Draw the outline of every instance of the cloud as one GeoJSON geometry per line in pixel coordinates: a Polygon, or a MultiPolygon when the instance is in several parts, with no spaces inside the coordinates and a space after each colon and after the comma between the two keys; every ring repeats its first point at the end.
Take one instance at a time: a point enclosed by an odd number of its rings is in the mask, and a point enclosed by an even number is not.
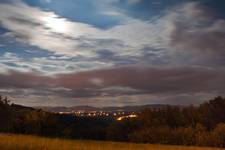
{"type": "Polygon", "coordinates": [[[224,40],[224,31],[223,27],[225,21],[221,19],[213,19],[209,11],[199,3],[195,2],[190,2],[168,10],[165,15],[162,15],[155,18],[143,21],[129,17],[125,15],[124,22],[111,28],[103,30],[84,23],[71,21],[65,18],[59,16],[53,12],[46,11],[33,7],[29,6],[24,3],[2,4],[0,6],[1,13],[0,18],[2,26],[11,31],[9,35],[16,38],[18,40],[41,48],[50,51],[60,54],[73,56],[96,57],[96,52],[103,49],[109,49],[119,55],[123,55],[140,56],[141,54],[139,50],[146,46],[159,49],[162,48],[166,50],[174,49],[183,50],[183,49],[191,51],[198,50],[203,50],[207,52],[220,51],[224,50],[223,38],[224,40]]]}
{"type": "Polygon", "coordinates": [[[0,47],[4,47],[5,45],[4,44],[0,44],[0,47]]]}
{"type": "Polygon", "coordinates": [[[85,71],[90,70],[107,68],[112,66],[114,65],[110,62],[102,62],[98,60],[94,60],[84,59],[80,60],[79,58],[76,58],[68,56],[53,55],[40,57],[22,58],[19,54],[10,52],[6,52],[1,56],[0,57],[0,67],[1,65],[0,73],[4,73],[8,71],[8,70],[12,70],[22,72],[32,72],[41,73],[47,75],[53,75],[59,73],[67,73],[85,71]]]}
{"type": "Polygon", "coordinates": [[[92,78],[91,77],[90,82],[97,86],[102,86],[104,81],[98,78],[92,78]]]}
{"type": "Polygon", "coordinates": [[[130,4],[135,4],[140,2],[142,0],[128,0],[126,1],[130,4]]]}
{"type": "Polygon", "coordinates": [[[51,3],[53,1],[51,0],[44,0],[48,3],[51,3]]]}
{"type": "MultiPolygon", "coordinates": [[[[67,99],[71,102],[76,102],[76,99],[92,98],[92,99],[104,97],[116,97],[129,96],[147,95],[158,96],[162,97],[163,95],[171,98],[172,94],[175,97],[181,95],[187,95],[189,96],[201,93],[203,94],[211,94],[216,96],[217,94],[224,95],[225,93],[225,87],[223,83],[225,82],[225,70],[212,69],[192,67],[180,68],[148,68],[126,67],[116,68],[109,69],[88,71],[76,73],[62,74],[56,74],[53,76],[48,76],[40,74],[28,73],[22,73],[13,71],[0,75],[0,89],[7,91],[7,89],[11,89],[12,95],[15,95],[14,91],[21,91],[20,95],[30,95],[42,97],[48,96],[49,97],[58,97],[58,99],[67,99]]],[[[138,98],[137,98],[135,102],[139,102],[138,98]]],[[[169,104],[169,100],[164,99],[169,104]]]]}
{"type": "MultiPolygon", "coordinates": [[[[144,56],[143,49],[147,47],[149,52],[155,49],[164,50],[159,53],[155,53],[156,58],[164,56],[168,59],[167,63],[172,63],[177,62],[177,64],[188,63],[186,57],[193,57],[192,62],[196,63],[200,61],[206,63],[209,58],[211,63],[215,62],[215,56],[221,61],[220,56],[224,56],[224,34],[225,32],[223,27],[225,23],[224,19],[218,19],[214,18],[208,8],[202,6],[200,3],[194,2],[185,3],[165,11],[163,15],[154,17],[146,21],[135,19],[124,14],[124,18],[123,22],[108,29],[100,29],[88,24],[72,21],[61,17],[53,12],[41,10],[40,8],[32,7],[20,2],[9,4],[0,4],[1,12],[0,16],[1,26],[9,30],[9,31],[5,36],[11,37],[21,42],[29,44],[54,53],[56,55],[64,55],[72,57],[78,57],[91,60],[99,59],[100,61],[105,63],[116,64],[121,62],[125,59],[130,62],[128,58],[137,59],[132,63],[138,63],[144,56]],[[102,56],[100,59],[99,57],[105,49],[114,56],[110,61],[102,56]],[[201,51],[205,51],[202,55],[201,51]]],[[[149,64],[156,63],[151,61],[151,59],[147,59],[149,64]]]]}
{"type": "Polygon", "coordinates": [[[9,30],[11,32],[6,35],[13,37],[21,42],[27,43],[34,46],[59,54],[74,56],[95,57],[97,51],[104,49],[109,49],[117,53],[117,55],[139,55],[138,49],[145,44],[152,44],[156,43],[152,35],[154,35],[156,31],[151,23],[141,21],[136,19],[130,18],[124,15],[124,22],[120,25],[105,30],[99,29],[90,25],[84,23],[78,22],[74,22],[67,19],[59,16],[53,12],[45,11],[38,8],[33,7],[29,6],[24,3],[21,3],[17,3],[7,4],[0,4],[1,12],[0,18],[1,22],[1,26],[9,30]],[[140,33],[139,29],[143,29],[140,33]],[[83,45],[88,45],[84,48],[83,45]]]}
{"type": "Polygon", "coordinates": [[[219,55],[225,56],[225,31],[223,30],[225,27],[225,20],[223,19],[217,19],[212,16],[212,14],[209,9],[202,6],[198,3],[189,3],[191,4],[181,6],[181,7],[176,9],[173,14],[170,15],[173,21],[173,31],[171,32],[170,41],[171,47],[179,51],[197,52],[201,53],[198,55],[206,55],[214,57],[219,55]]]}
{"type": "Polygon", "coordinates": [[[76,40],[72,39],[80,36],[87,35],[92,32],[97,32],[97,29],[91,27],[91,26],[77,22],[72,22],[66,19],[61,18],[52,12],[43,11],[38,8],[32,7],[20,2],[16,3],[10,4],[0,4],[1,16],[0,14],[1,25],[10,31],[10,36],[15,37],[19,41],[33,45],[59,54],[76,55],[83,55],[80,53],[84,53],[88,56],[88,52],[76,51],[74,50],[76,46],[76,40]],[[61,28],[57,28],[58,25],[61,28]],[[73,35],[72,37],[69,35],[73,35]]]}
{"type": "Polygon", "coordinates": [[[23,97],[30,97],[35,103],[44,102],[36,100],[41,97],[47,101],[55,102],[54,99],[65,99],[72,103],[76,100],[83,104],[82,100],[88,99],[90,103],[95,101],[99,104],[111,99],[113,101],[108,103],[119,102],[118,98],[125,103],[129,101],[135,103],[141,102],[145,103],[158,100],[161,102],[178,102],[180,98],[185,99],[185,104],[191,99],[191,95],[195,95],[196,98],[205,96],[208,97],[220,94],[224,94],[224,80],[225,75],[224,66],[225,32],[224,28],[225,23],[224,19],[215,17],[211,11],[200,3],[194,2],[185,3],[169,9],[159,15],[144,21],[127,15],[120,12],[116,14],[112,7],[110,10],[112,15],[119,15],[124,19],[121,23],[106,29],[102,29],[85,23],[73,21],[62,17],[53,12],[30,6],[24,3],[19,1],[11,3],[0,3],[0,26],[8,30],[3,36],[17,40],[19,42],[38,47],[43,50],[51,53],[51,56],[36,57],[34,54],[31,58],[23,57],[20,53],[5,52],[0,57],[0,93],[6,93],[11,95],[15,95],[19,94],[23,97]]]}
{"type": "Polygon", "coordinates": [[[139,49],[148,43],[149,44],[155,44],[150,37],[155,37],[147,35],[152,33],[152,26],[148,27],[148,23],[139,21],[134,19],[129,19],[130,21],[109,29],[103,30],[84,23],[77,22],[73,22],[65,18],[59,16],[53,12],[41,10],[40,8],[32,7],[18,1],[13,3],[6,3],[0,4],[0,19],[1,23],[0,25],[8,30],[1,38],[6,38],[11,40],[15,39],[20,42],[26,45],[36,46],[46,51],[53,52],[51,55],[58,56],[71,57],[66,60],[56,60],[46,57],[39,58],[32,56],[33,58],[26,59],[18,54],[13,54],[18,57],[12,57],[9,59],[12,63],[7,63],[7,58],[3,55],[3,60],[1,65],[5,68],[26,71],[36,70],[48,74],[58,73],[60,72],[83,71],[89,69],[96,69],[108,67],[115,65],[123,65],[137,62],[142,53],[139,49]],[[140,28],[144,29],[142,33],[138,33],[140,28]],[[108,57],[104,56],[108,55],[108,57]]]}

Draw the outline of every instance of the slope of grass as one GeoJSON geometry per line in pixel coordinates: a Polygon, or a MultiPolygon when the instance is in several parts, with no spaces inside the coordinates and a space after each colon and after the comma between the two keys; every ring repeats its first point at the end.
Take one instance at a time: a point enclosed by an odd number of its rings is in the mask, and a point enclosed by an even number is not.
{"type": "Polygon", "coordinates": [[[145,144],[139,144],[123,143],[111,142],[89,141],[69,140],[45,138],[32,136],[19,135],[7,134],[0,134],[0,150],[221,150],[223,149],[215,148],[206,148],[194,147],[172,146],[157,145],[145,144]]]}

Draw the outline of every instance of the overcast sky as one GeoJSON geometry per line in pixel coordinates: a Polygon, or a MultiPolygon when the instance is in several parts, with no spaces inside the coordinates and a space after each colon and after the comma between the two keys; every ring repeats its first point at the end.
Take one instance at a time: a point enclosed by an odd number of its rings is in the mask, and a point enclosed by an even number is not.
{"type": "Polygon", "coordinates": [[[8,96],[16,103],[31,106],[65,106],[78,105],[111,106],[154,104],[197,104],[219,95],[225,96],[225,1],[220,0],[120,0],[0,0],[0,94],[8,96]]]}

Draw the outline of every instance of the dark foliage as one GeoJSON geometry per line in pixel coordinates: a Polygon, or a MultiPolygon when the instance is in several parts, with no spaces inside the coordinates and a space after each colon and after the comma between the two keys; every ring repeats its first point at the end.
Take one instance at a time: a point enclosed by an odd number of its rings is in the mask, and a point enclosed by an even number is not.
{"type": "Polygon", "coordinates": [[[221,97],[217,97],[209,102],[204,103],[197,107],[193,106],[184,107],[184,108],[169,106],[165,108],[154,110],[147,109],[142,111],[137,118],[128,118],[118,121],[114,118],[88,117],[76,117],[72,115],[63,115],[47,112],[9,103],[8,99],[0,96],[0,132],[9,132],[23,134],[31,134],[44,136],[68,138],[83,139],[108,140],[117,141],[139,142],[144,143],[172,144],[181,145],[189,145],[208,146],[225,147],[225,99],[221,97]]]}

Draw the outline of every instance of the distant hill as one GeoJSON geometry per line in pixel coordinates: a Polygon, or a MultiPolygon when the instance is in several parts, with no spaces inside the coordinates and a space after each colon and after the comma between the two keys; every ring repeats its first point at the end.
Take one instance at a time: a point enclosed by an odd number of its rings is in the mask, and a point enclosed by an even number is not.
{"type": "MultiPolygon", "coordinates": [[[[150,109],[154,110],[155,109],[159,109],[167,107],[169,105],[159,104],[151,104],[147,105],[133,106],[114,107],[100,107],[84,106],[80,106],[64,107],[55,107],[39,106],[34,108],[45,110],[43,111],[58,112],[64,112],[81,111],[104,111],[108,112],[113,111],[121,111],[130,112],[134,111],[135,112],[140,111],[146,109],[150,109]]],[[[177,106],[180,107],[184,107],[182,106],[177,106]]]]}
{"type": "Polygon", "coordinates": [[[16,104],[11,104],[11,108],[13,108],[14,110],[18,110],[21,111],[19,110],[30,111],[35,110],[35,108],[25,106],[16,104]]]}

